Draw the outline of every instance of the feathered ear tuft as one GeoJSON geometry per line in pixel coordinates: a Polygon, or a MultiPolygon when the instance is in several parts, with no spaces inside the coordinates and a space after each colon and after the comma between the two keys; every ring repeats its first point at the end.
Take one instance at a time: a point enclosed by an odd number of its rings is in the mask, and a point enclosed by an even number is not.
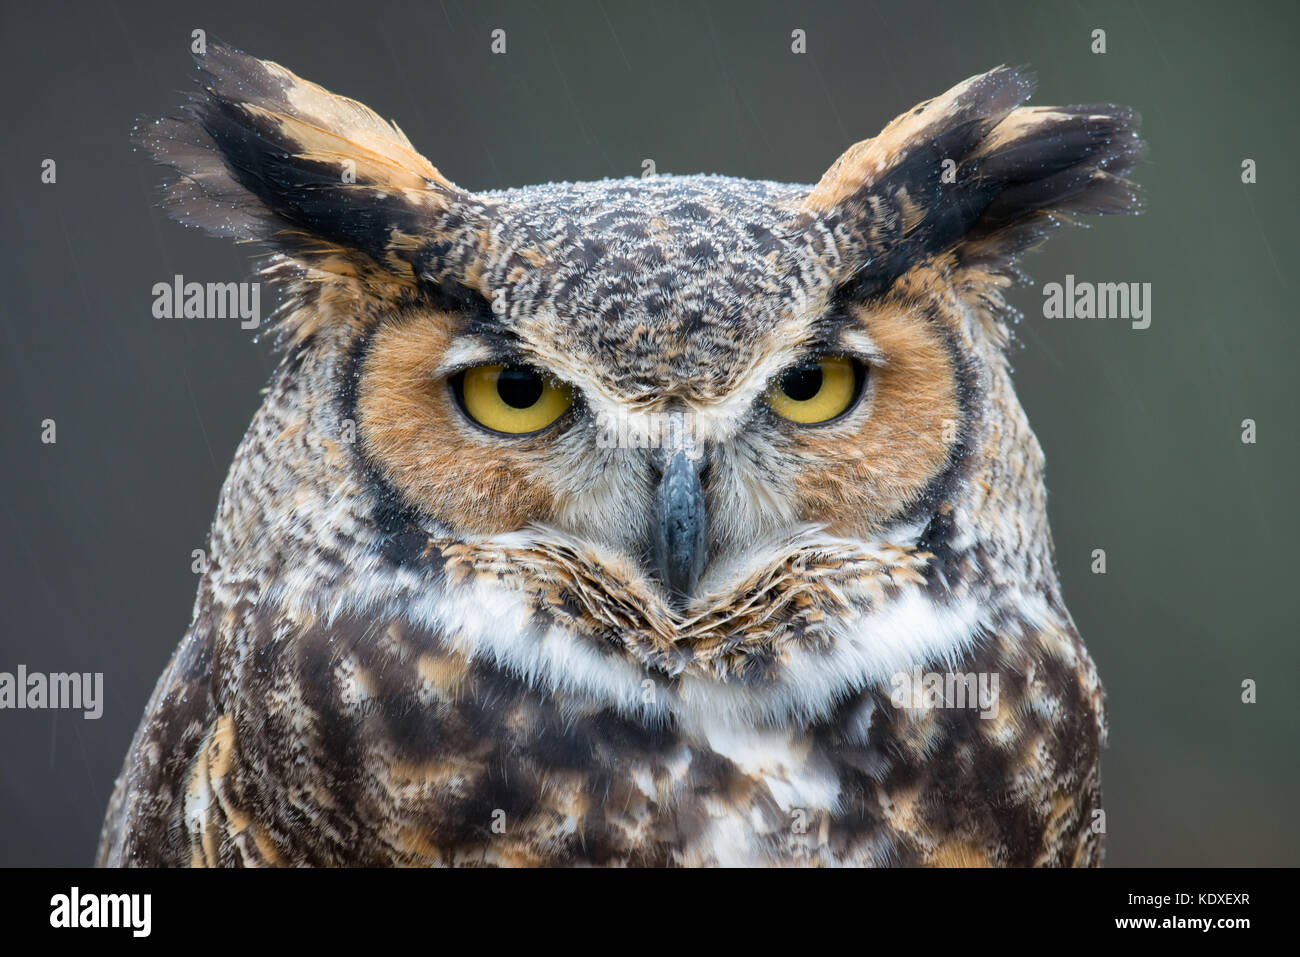
{"type": "Polygon", "coordinates": [[[1071,213],[1133,213],[1141,207],[1137,186],[1125,179],[1142,152],[1136,113],[1113,105],[1020,108],[1033,90],[1033,78],[1020,70],[1001,67],[970,79],[894,120],[875,138],[854,145],[839,158],[805,200],[804,208],[834,235],[839,259],[833,267],[842,283],[852,281],[865,296],[883,291],[904,271],[934,255],[955,249],[960,261],[1003,273],[1014,271],[1014,257],[1043,238],[1047,229],[1071,213]]]}
{"type": "Polygon", "coordinates": [[[262,61],[212,41],[199,59],[201,89],[186,103],[181,116],[140,123],[133,139],[180,175],[165,186],[164,205],[176,219],[222,235],[263,242],[310,269],[357,278],[374,287],[410,288],[425,283],[454,282],[472,286],[491,208],[455,186],[414,149],[403,133],[364,105],[329,92],[274,63],[262,61]]]}

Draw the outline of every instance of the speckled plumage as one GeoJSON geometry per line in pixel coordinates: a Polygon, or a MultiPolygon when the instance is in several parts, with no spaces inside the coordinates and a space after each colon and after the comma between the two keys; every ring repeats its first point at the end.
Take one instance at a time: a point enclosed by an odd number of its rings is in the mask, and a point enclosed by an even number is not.
{"type": "Polygon", "coordinates": [[[1101,684],[1061,599],[1046,518],[1042,454],[1015,396],[1004,355],[1015,257],[1067,213],[1133,210],[1134,117],[1115,107],[1020,108],[1031,84],[1005,68],[969,80],[848,151],[815,188],[702,176],[552,185],[469,195],[450,183],[377,115],[265,63],[213,45],[203,62],[203,87],[182,118],[145,125],[139,141],[178,171],[167,200],[181,218],[276,249],[265,275],[285,290],[277,327],[286,354],[224,485],[191,627],[151,700],[107,813],[101,864],[790,864],[1071,865],[1099,863],[1099,753],[1104,735],[1101,684]],[[691,595],[670,595],[647,558],[658,471],[653,451],[597,442],[600,415],[688,417],[710,519],[706,569],[691,595]],[[552,428],[520,438],[485,434],[453,405],[443,384],[456,369],[489,361],[525,363],[571,385],[578,399],[552,428]],[[859,356],[870,370],[859,404],[824,426],[779,421],[761,399],[776,377],[801,360],[834,353],[859,356]],[[898,707],[889,682],[914,670],[998,675],[1000,694],[993,710],[898,707]]]}

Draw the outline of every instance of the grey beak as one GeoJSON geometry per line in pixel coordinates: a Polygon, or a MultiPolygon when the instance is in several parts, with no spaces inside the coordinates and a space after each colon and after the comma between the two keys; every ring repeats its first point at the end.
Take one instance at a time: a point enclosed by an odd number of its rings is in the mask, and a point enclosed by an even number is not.
{"type": "Polygon", "coordinates": [[[663,472],[656,495],[656,514],[654,528],[653,557],[661,579],[673,595],[687,598],[693,594],[702,574],[707,554],[707,513],[698,468],[684,451],[675,451],[663,472]]]}

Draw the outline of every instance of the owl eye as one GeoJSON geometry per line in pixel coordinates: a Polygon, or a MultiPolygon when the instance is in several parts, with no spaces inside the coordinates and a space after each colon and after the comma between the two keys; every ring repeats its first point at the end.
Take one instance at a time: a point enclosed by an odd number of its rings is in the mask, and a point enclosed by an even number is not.
{"type": "Polygon", "coordinates": [[[825,357],[793,367],[782,374],[768,392],[766,398],[773,410],[785,419],[802,424],[818,424],[831,421],[848,411],[860,394],[866,371],[862,364],[845,357],[825,357]]]}
{"type": "Polygon", "coordinates": [[[535,370],[520,366],[484,365],[468,369],[454,378],[452,383],[462,407],[469,417],[487,429],[504,434],[523,435],[540,431],[555,422],[572,404],[572,393],[568,386],[550,380],[535,370]]]}

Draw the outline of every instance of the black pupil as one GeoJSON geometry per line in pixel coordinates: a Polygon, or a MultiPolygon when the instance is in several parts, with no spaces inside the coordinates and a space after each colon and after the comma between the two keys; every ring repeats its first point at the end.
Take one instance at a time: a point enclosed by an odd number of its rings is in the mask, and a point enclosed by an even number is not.
{"type": "Polygon", "coordinates": [[[791,399],[797,401],[806,401],[814,397],[820,390],[822,386],[823,374],[819,363],[813,363],[790,370],[780,378],[780,386],[783,392],[791,399]]]}
{"type": "Polygon", "coordinates": [[[497,388],[500,396],[507,405],[517,409],[525,409],[534,405],[541,397],[544,385],[541,376],[530,370],[519,368],[506,368],[498,375],[497,388]]]}

